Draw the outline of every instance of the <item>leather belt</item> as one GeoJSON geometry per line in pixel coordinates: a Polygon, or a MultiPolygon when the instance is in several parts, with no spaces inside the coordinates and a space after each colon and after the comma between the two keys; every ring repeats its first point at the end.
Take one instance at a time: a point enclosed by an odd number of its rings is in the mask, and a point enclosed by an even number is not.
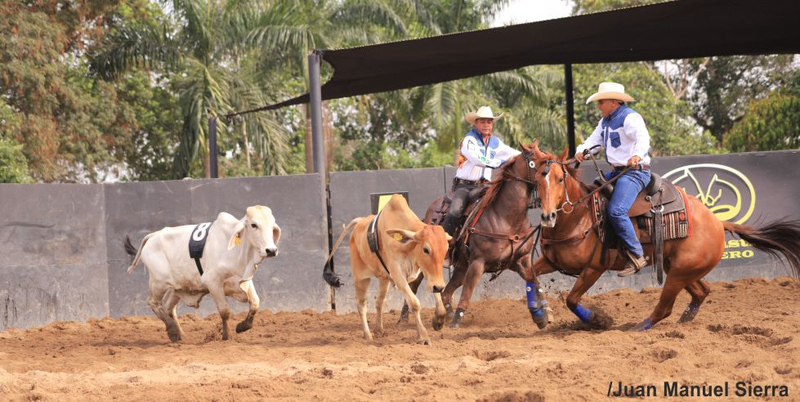
{"type": "Polygon", "coordinates": [[[467,184],[477,186],[483,185],[482,184],[486,181],[482,179],[473,181],[474,180],[469,180],[457,178],[454,179],[454,184],[467,184]]]}
{"type": "MultiPolygon", "coordinates": [[[[636,165],[638,166],[632,168],[631,170],[650,170],[650,165],[636,165]]],[[[626,166],[614,166],[614,170],[617,171],[621,171],[626,169],[628,167],[626,166]]]]}

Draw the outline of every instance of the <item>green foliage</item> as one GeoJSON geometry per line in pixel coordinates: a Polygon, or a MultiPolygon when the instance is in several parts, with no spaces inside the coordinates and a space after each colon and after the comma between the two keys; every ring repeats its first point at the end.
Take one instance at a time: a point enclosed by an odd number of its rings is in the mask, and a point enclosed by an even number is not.
{"type": "Polygon", "coordinates": [[[30,182],[31,178],[28,171],[26,158],[22,150],[23,146],[11,140],[0,138],[0,183],[21,183],[30,182]]]}
{"type": "Polygon", "coordinates": [[[734,152],[742,152],[796,149],[800,148],[800,96],[776,93],[764,99],[751,102],[743,119],[736,123],[731,130],[725,137],[725,147],[734,152]]]}
{"type": "Polygon", "coordinates": [[[153,83],[148,73],[135,70],[116,83],[123,115],[133,123],[122,138],[125,142],[119,148],[119,157],[125,164],[125,169],[119,174],[122,179],[140,181],[169,179],[171,170],[174,150],[181,127],[182,120],[177,99],[165,88],[160,85],[165,82],[164,78],[153,83]]]}
{"type": "MultiPolygon", "coordinates": [[[[753,100],[767,96],[773,88],[780,86],[796,68],[793,64],[794,55],[771,55],[767,56],[745,56],[713,57],[707,65],[698,74],[697,89],[690,98],[694,118],[698,125],[712,134],[720,144],[723,143],[724,137],[734,124],[744,116],[748,104],[753,100]]],[[[697,65],[695,69],[701,68],[697,65]]]]}
{"type": "MultiPolygon", "coordinates": [[[[279,0],[265,2],[249,0],[176,0],[167,7],[147,0],[107,0],[31,2],[0,0],[0,151],[0,176],[8,181],[89,182],[108,180],[152,180],[208,175],[208,117],[219,116],[217,135],[221,177],[304,173],[308,123],[303,106],[225,119],[224,114],[271,104],[306,91],[307,52],[315,48],[339,48],[485,28],[506,0],[279,0]]],[[[751,150],[796,148],[800,71],[793,55],[722,57],[638,63],[618,63],[574,66],[577,133],[580,141],[592,132],[601,116],[593,105],[582,104],[601,81],[621,82],[637,100],[630,105],[644,117],[652,136],[655,155],[676,155],[751,150]]],[[[428,86],[325,102],[326,150],[332,170],[385,169],[440,166],[456,162],[458,142],[469,129],[463,115],[484,104],[503,114],[493,133],[512,146],[538,138],[545,148],[557,151],[566,147],[563,66],[538,66],[428,86]]],[[[574,0],[574,13],[588,13],[653,2],[639,0],[574,0]]],[[[333,72],[323,64],[323,81],[333,72]]]]}
{"type": "Polygon", "coordinates": [[[19,120],[8,105],[0,99],[0,183],[23,183],[32,181],[29,173],[26,159],[23,150],[23,145],[14,140],[15,136],[14,133],[18,132],[20,124],[19,120]]]}

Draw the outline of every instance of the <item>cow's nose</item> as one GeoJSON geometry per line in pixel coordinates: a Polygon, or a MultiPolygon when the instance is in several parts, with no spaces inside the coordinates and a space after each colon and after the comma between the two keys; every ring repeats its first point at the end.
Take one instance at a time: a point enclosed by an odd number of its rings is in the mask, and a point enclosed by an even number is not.
{"type": "Polygon", "coordinates": [[[268,257],[272,257],[276,256],[278,251],[277,248],[266,248],[266,254],[268,257]]]}
{"type": "Polygon", "coordinates": [[[433,292],[436,293],[441,293],[444,289],[444,287],[440,286],[433,285],[433,292]]]}

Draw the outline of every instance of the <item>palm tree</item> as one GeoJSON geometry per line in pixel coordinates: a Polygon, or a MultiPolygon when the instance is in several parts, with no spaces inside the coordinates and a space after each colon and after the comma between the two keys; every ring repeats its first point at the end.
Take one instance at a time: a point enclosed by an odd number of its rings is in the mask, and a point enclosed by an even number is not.
{"type": "MultiPolygon", "coordinates": [[[[436,84],[412,89],[372,95],[373,101],[361,100],[359,104],[363,113],[382,114],[388,119],[399,120],[407,132],[398,134],[405,137],[398,142],[416,141],[422,143],[418,137],[428,135],[433,137],[433,142],[438,150],[454,150],[454,160],[458,154],[458,142],[469,128],[463,118],[465,113],[482,105],[490,105],[505,112],[505,118],[498,123],[498,129],[511,144],[530,140],[530,136],[545,139],[544,143],[558,145],[563,142],[565,131],[564,118],[560,111],[551,109],[549,96],[554,86],[562,83],[563,77],[555,69],[526,67],[517,70],[495,73],[484,76],[436,84]],[[369,110],[370,104],[378,110],[369,110]]],[[[457,32],[485,28],[486,24],[499,9],[507,4],[508,0],[415,0],[405,3],[403,18],[411,31],[426,35],[457,32]]],[[[385,140],[386,133],[372,133],[380,141],[385,140]]]]}
{"type": "MultiPolygon", "coordinates": [[[[184,121],[180,144],[175,153],[172,178],[182,178],[188,174],[199,149],[206,158],[205,169],[208,178],[207,120],[210,114],[223,115],[238,110],[248,110],[284,99],[297,93],[283,80],[270,79],[275,76],[287,77],[286,69],[295,66],[305,66],[308,52],[318,46],[330,46],[338,41],[361,41],[375,39],[368,34],[376,24],[391,32],[403,32],[405,26],[382,0],[325,1],[301,0],[256,1],[252,0],[174,0],[165,6],[170,9],[169,18],[158,26],[129,25],[123,27],[105,39],[92,56],[94,70],[104,77],[113,78],[137,64],[171,76],[180,101],[184,121]]],[[[264,174],[281,174],[286,172],[288,145],[286,137],[287,125],[279,122],[275,114],[261,112],[248,114],[233,122],[219,121],[221,141],[237,144],[249,161],[251,150],[259,155],[264,174]],[[226,129],[232,124],[238,125],[239,133],[226,137],[226,129]]]]}

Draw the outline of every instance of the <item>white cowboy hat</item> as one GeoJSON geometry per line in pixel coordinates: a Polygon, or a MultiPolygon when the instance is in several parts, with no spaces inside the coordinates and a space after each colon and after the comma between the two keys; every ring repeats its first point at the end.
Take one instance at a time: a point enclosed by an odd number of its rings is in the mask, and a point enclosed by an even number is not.
{"type": "Polygon", "coordinates": [[[598,92],[592,95],[587,99],[586,104],[588,104],[594,101],[605,99],[613,99],[628,102],[635,101],[632,97],[626,94],[625,95],[624,86],[620,84],[611,82],[602,82],[598,88],[598,92]]]}
{"type": "Polygon", "coordinates": [[[475,112],[470,112],[465,115],[465,119],[469,124],[474,125],[476,119],[481,118],[487,118],[497,120],[501,118],[503,114],[501,113],[495,117],[490,106],[482,106],[475,112]]]}

